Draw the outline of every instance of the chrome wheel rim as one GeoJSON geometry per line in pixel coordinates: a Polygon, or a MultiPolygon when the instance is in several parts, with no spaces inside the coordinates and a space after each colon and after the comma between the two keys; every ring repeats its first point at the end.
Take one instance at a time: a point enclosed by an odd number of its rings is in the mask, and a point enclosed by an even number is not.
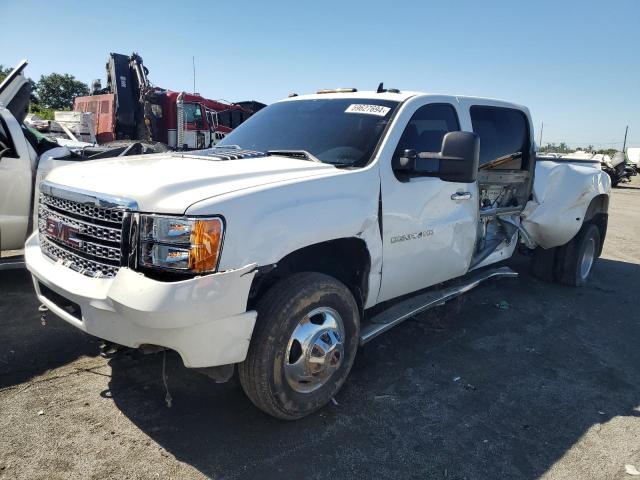
{"type": "Polygon", "coordinates": [[[284,360],[284,369],[285,377],[290,387],[298,393],[310,393],[322,387],[341,366],[344,355],[344,326],[340,315],[334,309],[327,307],[319,307],[308,313],[296,326],[293,331],[288,343],[284,360]]]}
{"type": "Polygon", "coordinates": [[[580,274],[582,279],[585,280],[588,276],[594,262],[595,254],[595,241],[592,237],[587,241],[581,261],[580,268],[580,274]]]}

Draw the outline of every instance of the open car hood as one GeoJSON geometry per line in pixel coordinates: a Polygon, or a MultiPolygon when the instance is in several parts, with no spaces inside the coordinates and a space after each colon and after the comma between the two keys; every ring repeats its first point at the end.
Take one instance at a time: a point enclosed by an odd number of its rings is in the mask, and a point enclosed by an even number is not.
{"type": "Polygon", "coordinates": [[[23,70],[28,64],[27,60],[22,60],[10,73],[0,85],[0,104],[9,110],[19,123],[22,124],[28,112],[28,107],[31,90],[30,84],[23,74],[23,70]]]}

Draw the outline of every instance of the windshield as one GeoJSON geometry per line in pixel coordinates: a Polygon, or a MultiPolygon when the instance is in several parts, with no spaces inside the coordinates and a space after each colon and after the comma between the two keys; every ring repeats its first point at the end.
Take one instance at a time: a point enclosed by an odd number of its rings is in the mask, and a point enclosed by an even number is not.
{"type": "Polygon", "coordinates": [[[236,145],[243,149],[267,152],[271,150],[304,150],[323,162],[344,166],[365,166],[371,157],[383,131],[399,102],[376,99],[351,99],[322,99],[286,101],[273,104],[259,111],[218,143],[219,147],[236,145]]]}
{"type": "Polygon", "coordinates": [[[185,120],[187,123],[202,122],[202,113],[200,107],[200,105],[192,103],[184,103],[184,110],[185,120]]]}

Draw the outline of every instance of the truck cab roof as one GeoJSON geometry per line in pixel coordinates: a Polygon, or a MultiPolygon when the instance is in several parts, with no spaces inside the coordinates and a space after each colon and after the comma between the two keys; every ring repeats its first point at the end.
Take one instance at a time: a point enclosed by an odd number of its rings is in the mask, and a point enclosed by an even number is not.
{"type": "Polygon", "coordinates": [[[292,96],[281,101],[293,101],[323,99],[352,99],[356,100],[375,99],[402,102],[414,97],[437,97],[438,101],[446,100],[452,103],[478,103],[484,105],[492,105],[516,109],[528,112],[528,108],[519,104],[489,97],[483,97],[459,95],[442,94],[430,92],[410,91],[404,91],[394,92],[390,91],[378,92],[374,90],[368,90],[364,91],[319,93],[298,95],[292,96]]]}

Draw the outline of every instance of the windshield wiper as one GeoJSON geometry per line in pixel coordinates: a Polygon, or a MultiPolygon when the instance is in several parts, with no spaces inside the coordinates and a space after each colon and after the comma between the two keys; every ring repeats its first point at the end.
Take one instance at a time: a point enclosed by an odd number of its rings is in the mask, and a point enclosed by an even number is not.
{"type": "Polygon", "coordinates": [[[266,154],[272,155],[276,155],[293,158],[310,161],[314,162],[323,163],[322,161],[307,151],[303,150],[268,150],[266,154]]]}

